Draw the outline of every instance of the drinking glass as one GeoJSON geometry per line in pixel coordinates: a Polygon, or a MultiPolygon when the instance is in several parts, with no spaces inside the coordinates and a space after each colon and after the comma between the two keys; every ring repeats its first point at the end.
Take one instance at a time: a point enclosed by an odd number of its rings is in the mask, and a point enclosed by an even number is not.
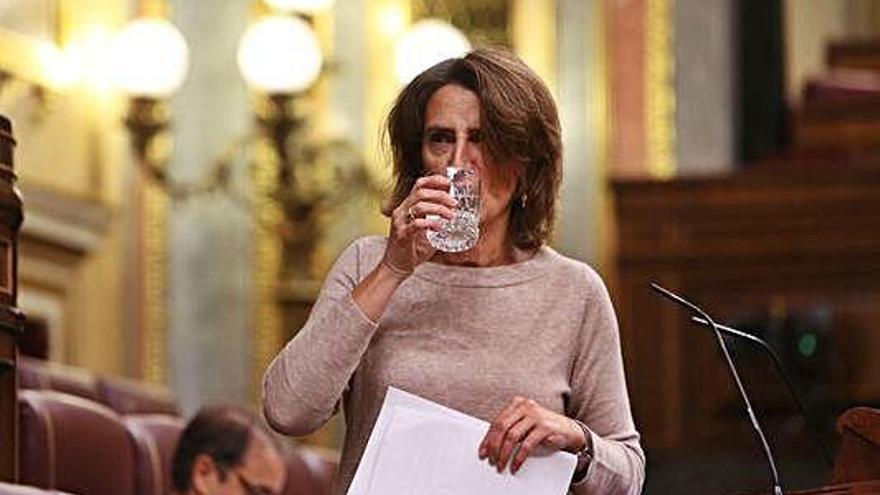
{"type": "Polygon", "coordinates": [[[429,216],[429,218],[440,221],[440,228],[436,230],[430,228],[427,232],[427,239],[434,248],[446,252],[461,252],[472,248],[477,242],[479,235],[480,207],[480,178],[474,170],[452,166],[446,168],[446,174],[450,182],[449,194],[457,201],[453,218],[449,220],[444,219],[436,215],[429,216]]]}

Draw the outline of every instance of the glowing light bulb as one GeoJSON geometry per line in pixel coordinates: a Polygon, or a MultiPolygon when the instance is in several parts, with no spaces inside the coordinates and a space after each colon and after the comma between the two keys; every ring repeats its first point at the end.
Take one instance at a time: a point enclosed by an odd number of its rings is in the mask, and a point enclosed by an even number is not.
{"type": "Polygon", "coordinates": [[[398,81],[402,84],[406,84],[421,72],[441,61],[450,58],[464,56],[471,48],[471,44],[463,33],[447,22],[435,19],[426,19],[413,24],[409,30],[404,34],[396,44],[395,63],[395,70],[398,81]]]}
{"type": "Polygon", "coordinates": [[[184,36],[169,22],[159,18],[142,18],[130,22],[117,34],[114,44],[112,58],[116,85],[131,96],[141,96],[159,98],[167,98],[180,88],[187,75],[189,60],[189,52],[184,36]]]}
{"type": "Polygon", "coordinates": [[[321,70],[322,56],[318,41],[310,26],[300,18],[289,16],[269,16],[250,26],[245,32],[240,42],[237,57],[240,70],[247,84],[254,88],[267,93],[295,93],[305,90],[315,82],[321,70]]]}

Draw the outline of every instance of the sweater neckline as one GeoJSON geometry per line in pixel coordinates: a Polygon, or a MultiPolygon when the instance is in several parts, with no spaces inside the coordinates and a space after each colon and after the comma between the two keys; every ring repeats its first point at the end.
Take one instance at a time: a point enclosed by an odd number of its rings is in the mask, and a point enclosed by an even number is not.
{"type": "Polygon", "coordinates": [[[521,284],[536,278],[545,272],[544,268],[548,261],[553,257],[554,251],[544,244],[528,259],[520,262],[504,265],[485,267],[481,267],[450,265],[432,261],[426,261],[420,264],[413,273],[414,277],[441,285],[460,287],[501,287],[521,284]]]}

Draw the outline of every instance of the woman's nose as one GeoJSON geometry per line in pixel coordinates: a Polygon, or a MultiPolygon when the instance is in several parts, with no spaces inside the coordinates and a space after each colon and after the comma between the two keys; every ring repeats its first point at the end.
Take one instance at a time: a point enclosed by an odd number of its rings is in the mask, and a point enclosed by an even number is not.
{"type": "Polygon", "coordinates": [[[450,166],[455,166],[465,168],[473,165],[475,144],[466,138],[457,140],[456,145],[451,158],[450,166]]]}

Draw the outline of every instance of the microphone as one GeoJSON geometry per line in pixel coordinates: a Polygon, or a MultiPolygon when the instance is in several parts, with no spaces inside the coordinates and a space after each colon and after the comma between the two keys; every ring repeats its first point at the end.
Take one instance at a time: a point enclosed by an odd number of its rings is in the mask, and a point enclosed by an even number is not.
{"type": "Polygon", "coordinates": [[[714,333],[724,356],[737,388],[744,403],[748,417],[758,436],[769,466],[772,483],[772,495],[784,495],[779,479],[774,457],[762,429],[752,408],[750,400],[741,381],[736,367],[733,362],[726,344],[717,324],[701,308],[672,292],[651,281],[650,287],[660,295],[686,308],[702,317],[714,333]]]}
{"type": "MultiPolygon", "coordinates": [[[[816,428],[816,424],[809,416],[802,400],[802,395],[797,388],[786,372],[777,353],[766,341],[754,335],[725,325],[717,324],[716,328],[724,334],[744,339],[756,345],[769,355],[778,375],[781,377],[789,393],[795,401],[801,416],[810,427],[811,432],[815,442],[822,452],[824,459],[830,468],[834,465],[829,450],[821,438],[816,428]]],[[[703,325],[708,325],[707,320],[697,316],[692,316],[691,321],[703,325]]]]}

